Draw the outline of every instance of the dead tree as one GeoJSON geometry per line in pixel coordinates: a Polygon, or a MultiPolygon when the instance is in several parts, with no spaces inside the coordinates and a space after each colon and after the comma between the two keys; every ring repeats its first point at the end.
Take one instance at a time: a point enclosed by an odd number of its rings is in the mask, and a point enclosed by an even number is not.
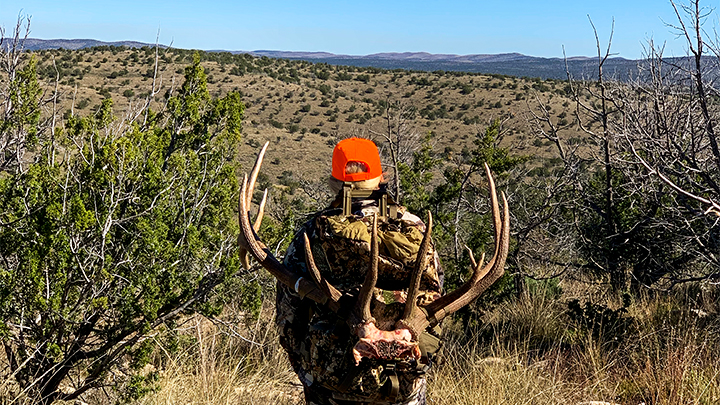
{"type": "Polygon", "coordinates": [[[719,52],[718,44],[708,40],[703,25],[710,12],[702,8],[699,0],[695,0],[687,5],[679,6],[672,1],[678,22],[671,26],[686,43],[689,53],[683,58],[666,58],[662,49],[651,42],[647,49],[648,56],[640,76],[617,98],[622,105],[622,127],[618,134],[629,150],[623,169],[633,176],[633,191],[652,198],[658,210],[658,217],[651,219],[653,226],[672,235],[674,240],[662,250],[671,254],[654,258],[651,268],[635,268],[633,274],[635,283],[650,285],[662,280],[669,286],[688,280],[714,279],[720,277],[720,246],[718,228],[720,212],[720,153],[717,140],[716,123],[720,116],[717,100],[720,95],[717,89],[719,52]],[[706,56],[705,49],[710,49],[711,54],[706,56]]]}
{"type": "Polygon", "coordinates": [[[399,101],[394,101],[388,96],[385,101],[385,120],[387,127],[386,132],[370,131],[373,135],[382,137],[387,143],[391,161],[390,165],[393,169],[393,184],[392,188],[396,202],[401,204],[402,194],[400,182],[398,164],[402,163],[409,165],[413,157],[413,153],[419,149],[422,141],[419,133],[413,129],[411,125],[416,113],[416,109],[412,106],[399,101]]]}

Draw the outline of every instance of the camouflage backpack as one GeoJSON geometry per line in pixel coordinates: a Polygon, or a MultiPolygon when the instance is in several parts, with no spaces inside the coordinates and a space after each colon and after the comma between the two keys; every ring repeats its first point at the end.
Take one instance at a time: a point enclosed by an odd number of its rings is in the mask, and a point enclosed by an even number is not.
{"type": "MultiPolygon", "coordinates": [[[[313,256],[322,275],[351,300],[357,295],[369,266],[371,223],[373,215],[379,215],[378,234],[381,247],[377,282],[372,303],[372,312],[380,329],[390,329],[402,314],[410,272],[415,265],[425,226],[419,218],[391,202],[384,189],[361,192],[346,188],[334,204],[337,208],[331,208],[321,212],[303,226],[288,250],[285,259],[285,266],[301,273],[306,272],[301,234],[305,232],[310,239],[313,256]]],[[[398,359],[391,361],[364,358],[357,366],[351,350],[358,341],[340,315],[317,303],[300,297],[290,289],[278,284],[277,320],[281,343],[289,353],[291,362],[303,384],[339,400],[390,404],[411,399],[424,390],[424,375],[430,367],[433,355],[440,345],[438,328],[428,330],[420,336],[421,361],[398,359]]],[[[420,303],[428,303],[440,296],[444,276],[435,252],[432,247],[428,253],[428,266],[421,279],[420,303]]]]}

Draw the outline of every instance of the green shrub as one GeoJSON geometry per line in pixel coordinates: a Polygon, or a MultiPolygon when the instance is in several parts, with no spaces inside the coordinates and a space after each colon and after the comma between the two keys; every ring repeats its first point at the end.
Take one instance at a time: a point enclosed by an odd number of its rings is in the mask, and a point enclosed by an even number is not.
{"type": "MultiPolygon", "coordinates": [[[[0,340],[12,360],[12,378],[35,403],[50,403],[56,400],[73,400],[93,388],[106,385],[110,375],[114,386],[127,386],[131,398],[146,392],[145,383],[154,383],[139,372],[149,359],[147,334],[184,313],[195,311],[217,315],[227,298],[212,291],[218,285],[227,293],[245,281],[233,276],[240,268],[235,245],[236,231],[237,183],[235,155],[240,137],[240,126],[244,108],[236,92],[215,100],[207,92],[204,72],[196,56],[194,64],[185,69],[185,81],[176,95],[167,100],[167,111],[149,114],[145,125],[115,125],[111,99],[105,99],[98,110],[86,117],[68,117],[64,126],[36,140],[37,158],[10,171],[0,168],[0,205],[4,209],[0,232],[0,314],[0,340]],[[63,159],[49,159],[57,145],[63,145],[63,159]],[[14,333],[21,324],[22,333],[14,333]]],[[[20,77],[27,89],[37,88],[34,72],[20,77]]],[[[23,92],[38,107],[40,93],[23,92]]],[[[24,128],[40,123],[24,122],[24,128]]]]}

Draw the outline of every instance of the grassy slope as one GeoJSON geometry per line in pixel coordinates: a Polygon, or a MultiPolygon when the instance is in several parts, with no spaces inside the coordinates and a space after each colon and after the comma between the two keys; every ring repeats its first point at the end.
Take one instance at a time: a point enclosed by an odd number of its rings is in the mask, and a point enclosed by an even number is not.
{"type": "MultiPolygon", "coordinates": [[[[340,139],[353,135],[375,137],[381,145],[383,140],[375,134],[388,131],[382,102],[400,102],[418,111],[409,122],[409,131],[417,134],[434,133],[436,150],[456,153],[470,143],[474,134],[495,119],[504,120],[504,144],[512,147],[513,153],[547,157],[553,154],[552,145],[534,135],[527,122],[528,101],[533,105],[537,97],[548,103],[554,122],[572,121],[572,103],[564,95],[565,82],[530,80],[508,77],[468,74],[391,71],[361,71],[354,68],[337,68],[294,61],[253,58],[246,73],[238,76],[238,63],[203,61],[212,94],[221,95],[234,90],[242,93],[246,109],[244,129],[245,148],[239,152],[244,162],[249,162],[260,144],[267,140],[274,143],[268,154],[268,161],[279,159],[293,169],[297,177],[315,180],[327,175],[333,145],[340,139]],[[317,78],[316,71],[328,71],[327,79],[317,78]]],[[[48,90],[52,90],[57,66],[61,74],[60,90],[62,95],[59,109],[67,114],[91,114],[105,97],[113,97],[118,116],[131,113],[144,103],[151,88],[155,56],[153,51],[131,50],[80,50],[76,51],[43,51],[36,53],[41,74],[48,90]]],[[[164,94],[182,84],[183,69],[191,60],[190,53],[170,50],[161,54],[157,79],[158,90],[153,106],[160,109],[164,94]]],[[[281,174],[281,168],[267,165],[265,169],[277,176],[281,174]]],[[[579,136],[577,128],[570,128],[567,137],[579,136]]]]}

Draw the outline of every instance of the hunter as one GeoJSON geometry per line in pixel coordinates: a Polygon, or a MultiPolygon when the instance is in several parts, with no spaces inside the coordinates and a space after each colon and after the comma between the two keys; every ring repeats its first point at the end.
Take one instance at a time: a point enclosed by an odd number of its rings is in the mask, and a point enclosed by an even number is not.
{"type": "Polygon", "coordinates": [[[280,339],[303,386],[307,403],[316,405],[335,404],[426,404],[426,374],[440,343],[439,326],[443,319],[467,305],[483,293],[503,275],[510,241],[510,215],[506,197],[502,194],[502,210],[489,167],[485,165],[494,230],[494,253],[486,264],[484,256],[477,262],[468,248],[473,273],[462,286],[442,296],[443,274],[432,241],[432,217],[428,211],[427,224],[394,203],[386,191],[377,147],[370,140],[351,138],[340,142],[334,149],[330,186],[338,195],[328,208],[316,214],[300,228],[287,251],[284,262],[280,262],[258,235],[266,201],[267,190],[258,208],[256,220],[251,224],[251,204],[255,184],[268,143],[261,150],[250,175],[243,178],[239,202],[239,254],[245,268],[250,268],[249,258],[253,258],[278,279],[276,317],[280,339]]]}
{"type": "MultiPolygon", "coordinates": [[[[315,262],[322,276],[348,298],[349,307],[357,295],[370,265],[370,236],[373,218],[377,217],[380,258],[376,287],[373,292],[372,313],[378,328],[388,330],[401,318],[409,278],[416,261],[426,225],[419,218],[394,203],[387,193],[378,149],[370,139],[350,138],[338,143],[334,149],[329,187],[336,197],[327,209],[317,213],[299,231],[285,254],[284,265],[297,274],[307,274],[304,234],[308,237],[315,262]]],[[[281,344],[288,354],[293,367],[303,385],[306,402],[314,405],[337,404],[425,404],[426,382],[425,376],[432,363],[432,357],[439,345],[439,327],[428,327],[420,338],[418,361],[409,357],[390,360],[375,357],[373,350],[359,355],[358,339],[340,314],[330,310],[324,305],[301,297],[300,293],[278,282],[276,302],[276,320],[281,344]]],[[[420,285],[419,305],[425,305],[439,297],[442,289],[443,273],[434,249],[431,245],[420,285]]]]}

